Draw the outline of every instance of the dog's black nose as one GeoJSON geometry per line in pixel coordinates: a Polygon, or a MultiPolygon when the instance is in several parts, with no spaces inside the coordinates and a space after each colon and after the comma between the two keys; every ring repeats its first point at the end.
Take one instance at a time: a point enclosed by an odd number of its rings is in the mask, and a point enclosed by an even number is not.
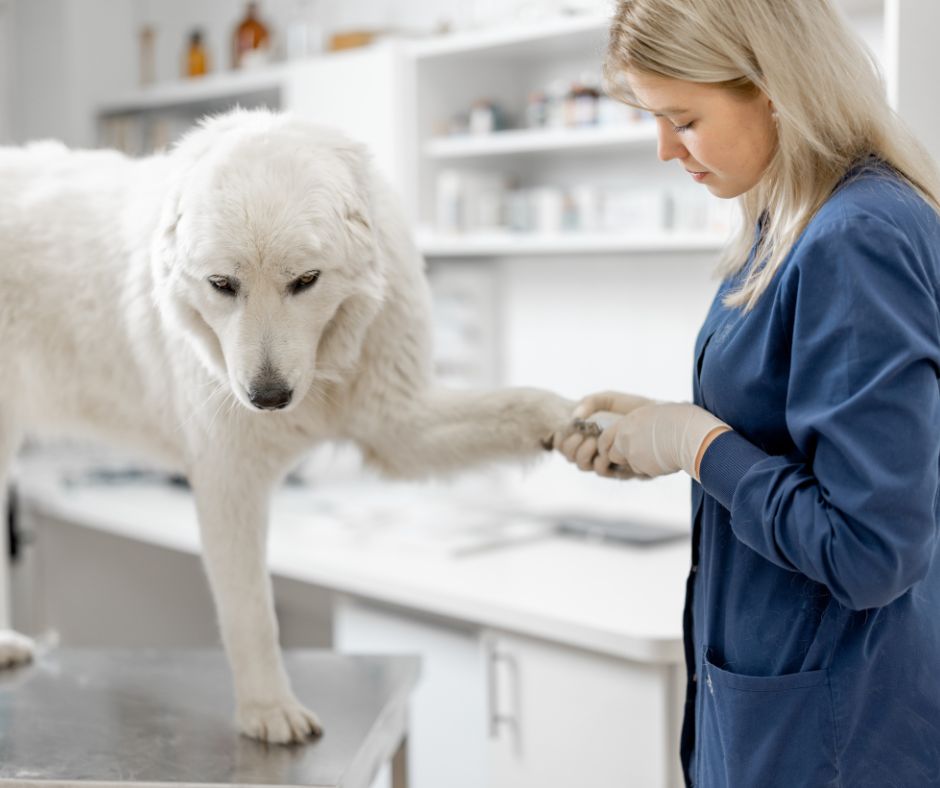
{"type": "Polygon", "coordinates": [[[275,410],[284,408],[290,403],[292,396],[292,390],[282,386],[266,386],[262,385],[252,389],[249,393],[249,397],[252,404],[259,408],[267,410],[275,410]]]}

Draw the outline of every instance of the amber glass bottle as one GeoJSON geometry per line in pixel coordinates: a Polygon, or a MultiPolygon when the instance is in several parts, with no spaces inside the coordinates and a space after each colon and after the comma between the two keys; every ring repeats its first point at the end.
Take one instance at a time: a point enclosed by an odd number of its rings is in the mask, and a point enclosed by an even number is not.
{"type": "Polygon", "coordinates": [[[258,4],[254,2],[249,2],[247,8],[246,16],[236,29],[233,42],[233,68],[240,68],[266,61],[270,41],[268,30],[258,17],[258,4]]]}
{"type": "Polygon", "coordinates": [[[203,41],[202,33],[198,30],[194,30],[191,34],[187,53],[184,66],[184,75],[188,77],[196,77],[208,73],[209,69],[209,63],[208,54],[203,41]]]}

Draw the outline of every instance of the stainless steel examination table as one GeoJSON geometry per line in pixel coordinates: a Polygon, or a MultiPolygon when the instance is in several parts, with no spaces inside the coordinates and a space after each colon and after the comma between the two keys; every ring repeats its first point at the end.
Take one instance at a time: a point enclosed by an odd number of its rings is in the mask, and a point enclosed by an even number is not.
{"type": "Polygon", "coordinates": [[[0,672],[0,785],[115,786],[304,786],[367,788],[384,762],[391,760],[394,787],[406,786],[407,706],[419,672],[418,657],[345,656],[327,652],[302,650],[285,652],[285,664],[297,697],[315,711],[326,729],[323,737],[297,745],[266,745],[237,734],[233,716],[234,703],[229,668],[221,651],[107,650],[58,649],[39,657],[34,664],[0,672]]]}

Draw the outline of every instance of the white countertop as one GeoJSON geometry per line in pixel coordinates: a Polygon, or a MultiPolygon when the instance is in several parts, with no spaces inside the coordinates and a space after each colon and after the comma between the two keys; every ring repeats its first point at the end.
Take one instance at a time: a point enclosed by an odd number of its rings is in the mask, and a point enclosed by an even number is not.
{"type": "MultiPolygon", "coordinates": [[[[379,487],[333,485],[325,492],[286,486],[272,500],[269,564],[274,574],[326,588],[464,622],[529,635],[622,658],[655,663],[682,662],[682,609],[690,554],[688,538],[660,546],[634,547],[554,535],[545,522],[509,513],[498,514],[466,499],[456,500],[415,485],[386,485],[379,487]]],[[[187,489],[146,482],[116,485],[61,485],[49,475],[26,473],[19,477],[21,502],[35,512],[77,525],[188,553],[198,553],[198,532],[193,502],[187,489]]]]}

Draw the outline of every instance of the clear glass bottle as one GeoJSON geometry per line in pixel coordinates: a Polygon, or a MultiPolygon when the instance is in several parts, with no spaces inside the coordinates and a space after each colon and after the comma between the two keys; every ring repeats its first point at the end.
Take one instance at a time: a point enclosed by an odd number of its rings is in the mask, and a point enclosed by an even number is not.
{"type": "Polygon", "coordinates": [[[292,17],[287,26],[285,37],[285,53],[288,60],[302,59],[314,55],[320,54],[323,49],[323,32],[320,22],[320,11],[317,4],[311,0],[295,0],[292,17]]]}

